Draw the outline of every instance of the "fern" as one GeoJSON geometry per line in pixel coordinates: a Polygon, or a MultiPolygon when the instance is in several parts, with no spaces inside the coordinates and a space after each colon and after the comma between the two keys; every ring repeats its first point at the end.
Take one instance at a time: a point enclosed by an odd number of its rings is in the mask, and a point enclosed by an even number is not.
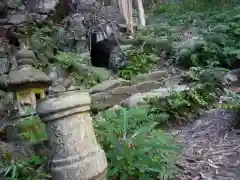
{"type": "Polygon", "coordinates": [[[109,110],[101,113],[94,122],[95,130],[99,141],[106,153],[109,165],[108,178],[112,178],[131,179],[131,178],[138,179],[144,178],[151,179],[155,179],[159,177],[162,179],[168,179],[169,177],[173,177],[177,170],[174,163],[177,158],[177,153],[178,147],[174,145],[174,141],[160,130],[154,130],[158,123],[154,123],[148,116],[147,113],[148,109],[138,107],[127,109],[124,108],[118,111],[109,110]]]}

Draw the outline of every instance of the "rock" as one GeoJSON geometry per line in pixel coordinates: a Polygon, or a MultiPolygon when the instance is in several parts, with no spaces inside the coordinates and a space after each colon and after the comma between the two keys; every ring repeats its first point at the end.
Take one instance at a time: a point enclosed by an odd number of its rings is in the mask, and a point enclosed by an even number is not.
{"type": "Polygon", "coordinates": [[[187,86],[183,85],[181,86],[176,86],[172,88],[162,88],[156,89],[150,92],[142,93],[135,94],[121,102],[120,105],[127,107],[133,107],[140,104],[146,104],[147,99],[156,98],[162,97],[163,98],[169,96],[170,96],[171,92],[174,91],[178,92],[190,89],[187,86]]]}
{"type": "Polygon", "coordinates": [[[217,25],[212,29],[213,32],[220,33],[225,33],[231,28],[229,26],[221,24],[217,25]]]}
{"type": "Polygon", "coordinates": [[[122,109],[122,106],[118,105],[114,105],[112,108],[109,109],[115,111],[122,109]]]}
{"type": "Polygon", "coordinates": [[[114,89],[115,88],[121,86],[127,86],[131,84],[129,81],[119,78],[120,79],[108,80],[107,80],[101,83],[96,85],[90,89],[90,93],[92,94],[100,92],[103,92],[114,89]]]}
{"type": "Polygon", "coordinates": [[[0,75],[4,74],[8,72],[10,68],[10,63],[8,58],[0,58],[0,75]]]}
{"type": "Polygon", "coordinates": [[[173,87],[179,85],[183,79],[182,80],[182,75],[175,75],[166,80],[165,85],[165,87],[173,87]]]}
{"type": "Polygon", "coordinates": [[[138,83],[144,81],[162,81],[162,79],[167,77],[168,75],[169,74],[165,71],[159,71],[161,70],[145,74],[140,74],[136,76],[132,79],[132,83],[138,83]]]}
{"type": "Polygon", "coordinates": [[[23,142],[24,139],[21,137],[20,132],[21,134],[20,126],[18,125],[8,125],[6,128],[7,137],[7,141],[10,142],[23,142]]]}
{"type": "Polygon", "coordinates": [[[91,107],[93,111],[100,111],[105,109],[110,108],[117,104],[118,104],[125,99],[133,95],[134,94],[138,93],[138,91],[136,88],[129,86],[125,86],[121,87],[118,87],[113,89],[106,92],[102,92],[91,95],[91,100],[92,102],[91,107]]]}
{"type": "MultiPolygon", "coordinates": [[[[31,150],[25,147],[20,145],[16,145],[11,143],[7,143],[0,141],[0,154],[3,155],[9,154],[13,159],[17,159],[22,160],[27,159],[30,155],[31,154],[32,154],[31,150]]],[[[1,162],[1,158],[0,160],[1,162]]]]}
{"type": "Polygon", "coordinates": [[[128,107],[133,107],[139,104],[140,102],[143,98],[143,94],[142,93],[139,93],[135,94],[121,102],[120,104],[123,106],[128,107]]]}
{"type": "Polygon", "coordinates": [[[143,81],[145,82],[141,82],[137,84],[133,85],[133,87],[137,89],[140,93],[143,93],[148,92],[154,89],[156,89],[162,86],[163,84],[162,82],[154,81],[143,81]]]}
{"type": "Polygon", "coordinates": [[[89,73],[93,73],[97,76],[98,76],[101,81],[103,81],[109,79],[111,76],[112,75],[111,72],[104,68],[94,67],[90,65],[82,64],[74,64],[73,67],[75,71],[78,75],[85,76],[89,74],[89,73]]]}
{"type": "Polygon", "coordinates": [[[26,5],[22,5],[18,7],[18,10],[23,11],[24,11],[26,7],[24,6],[26,5]]]}
{"type": "Polygon", "coordinates": [[[192,37],[191,39],[187,39],[187,40],[182,42],[182,44],[177,48],[182,49],[187,49],[192,51],[196,50],[196,49],[201,47],[205,45],[203,44],[207,43],[203,40],[201,40],[201,37],[194,37],[196,36],[192,37]]]}
{"type": "Polygon", "coordinates": [[[46,75],[50,77],[53,82],[57,81],[60,78],[64,79],[67,78],[67,72],[63,70],[63,69],[60,64],[56,63],[52,64],[49,64],[43,71],[45,74],[46,72],[46,75]]]}
{"type": "Polygon", "coordinates": [[[72,89],[76,89],[77,88],[72,85],[72,82],[73,84],[72,79],[68,78],[64,79],[60,78],[52,84],[48,89],[49,92],[56,92],[69,90],[70,86],[72,89]]]}
{"type": "Polygon", "coordinates": [[[46,15],[34,13],[29,13],[28,15],[29,19],[35,22],[41,23],[42,22],[47,19],[48,16],[46,15]]]}
{"type": "Polygon", "coordinates": [[[53,10],[55,10],[55,8],[59,2],[59,0],[27,0],[27,7],[30,12],[46,14],[50,13],[53,10]]]}
{"type": "Polygon", "coordinates": [[[135,87],[131,86],[121,86],[123,87],[118,87],[111,90],[110,93],[112,95],[117,96],[115,97],[119,96],[117,97],[126,96],[130,96],[134,94],[138,93],[138,91],[135,87]]]}
{"type": "Polygon", "coordinates": [[[19,13],[12,14],[8,16],[8,22],[11,24],[15,24],[13,25],[17,24],[20,24],[28,20],[28,18],[26,14],[24,13],[19,12],[19,13]]]}
{"type": "Polygon", "coordinates": [[[6,3],[7,7],[11,9],[15,9],[23,5],[23,1],[21,0],[7,0],[6,3]]]}

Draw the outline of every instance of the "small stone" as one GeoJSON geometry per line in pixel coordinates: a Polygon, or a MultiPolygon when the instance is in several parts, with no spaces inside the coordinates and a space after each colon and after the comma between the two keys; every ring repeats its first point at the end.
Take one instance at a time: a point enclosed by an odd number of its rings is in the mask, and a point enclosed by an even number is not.
{"type": "Polygon", "coordinates": [[[155,89],[150,92],[143,93],[139,93],[135,94],[128,98],[127,98],[120,103],[123,106],[132,107],[136,106],[140,104],[146,104],[147,100],[153,98],[157,98],[161,97],[163,98],[171,95],[171,91],[176,91],[178,92],[183,91],[189,89],[185,86],[176,86],[172,88],[163,88],[155,89]]]}
{"type": "Polygon", "coordinates": [[[100,92],[103,92],[114,89],[115,88],[121,86],[125,86],[130,85],[130,82],[126,80],[119,78],[120,79],[108,80],[107,80],[101,83],[96,85],[90,89],[90,93],[92,94],[100,92]]]}
{"type": "Polygon", "coordinates": [[[24,11],[26,7],[24,6],[26,5],[22,5],[17,8],[21,11],[24,11]]]}
{"type": "Polygon", "coordinates": [[[110,108],[117,104],[118,104],[124,100],[125,99],[133,95],[134,94],[138,93],[138,91],[136,88],[129,86],[124,86],[122,87],[118,87],[113,89],[106,92],[102,92],[96,93],[91,95],[91,100],[92,102],[91,107],[93,111],[100,111],[105,109],[110,108]]]}
{"type": "Polygon", "coordinates": [[[137,89],[140,93],[143,93],[148,92],[154,89],[156,89],[162,86],[163,84],[163,83],[156,81],[143,81],[145,82],[141,82],[137,84],[133,85],[133,87],[137,89]]]}
{"type": "Polygon", "coordinates": [[[168,75],[169,74],[165,71],[159,71],[161,70],[145,74],[140,74],[134,77],[132,80],[133,83],[138,83],[144,81],[152,80],[153,81],[162,81],[162,79],[167,77],[168,75]]]}
{"type": "Polygon", "coordinates": [[[9,23],[12,24],[20,24],[28,20],[27,16],[26,15],[26,14],[21,13],[17,13],[15,14],[9,15],[8,20],[9,23]]]}
{"type": "Polygon", "coordinates": [[[212,29],[213,32],[220,33],[225,33],[231,28],[229,26],[221,24],[217,25],[212,29]]]}
{"type": "Polygon", "coordinates": [[[108,92],[112,95],[119,96],[130,96],[139,92],[138,89],[132,86],[121,86],[123,87],[118,87],[113,89],[110,91],[108,92]]]}
{"type": "Polygon", "coordinates": [[[30,59],[35,60],[36,58],[35,54],[31,51],[26,48],[23,48],[23,49],[17,52],[16,56],[16,60],[26,59],[30,59]]]}
{"type": "Polygon", "coordinates": [[[7,7],[11,9],[14,9],[20,7],[18,6],[22,6],[23,2],[22,0],[7,0],[6,3],[7,7]]]}
{"type": "Polygon", "coordinates": [[[120,104],[123,106],[128,107],[133,107],[138,105],[143,96],[142,93],[139,93],[135,94],[121,102],[120,104]]]}
{"type": "Polygon", "coordinates": [[[77,74],[81,76],[85,76],[89,74],[89,73],[93,73],[94,74],[102,81],[109,79],[112,75],[110,71],[104,68],[94,67],[90,65],[82,64],[74,64],[73,66],[74,70],[77,74]]]}
{"type": "Polygon", "coordinates": [[[51,11],[56,9],[55,8],[59,2],[59,0],[27,0],[27,6],[28,10],[30,10],[31,12],[38,13],[42,13],[47,14],[51,11]]]}
{"type": "Polygon", "coordinates": [[[10,67],[10,63],[8,59],[9,58],[0,58],[0,75],[3,74],[7,73],[8,72],[10,67]]]}
{"type": "Polygon", "coordinates": [[[54,82],[58,80],[60,78],[64,79],[67,78],[67,72],[63,70],[63,69],[60,64],[56,63],[52,64],[49,64],[43,71],[45,74],[46,72],[46,75],[50,77],[53,81],[54,82]]]}

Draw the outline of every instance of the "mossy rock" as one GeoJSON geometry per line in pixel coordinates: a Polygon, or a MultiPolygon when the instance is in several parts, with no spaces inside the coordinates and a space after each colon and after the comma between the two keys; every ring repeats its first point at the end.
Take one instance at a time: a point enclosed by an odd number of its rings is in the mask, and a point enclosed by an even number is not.
{"type": "Polygon", "coordinates": [[[221,25],[216,25],[212,30],[213,32],[220,33],[226,33],[229,29],[230,31],[230,27],[229,26],[220,24],[221,25]]]}

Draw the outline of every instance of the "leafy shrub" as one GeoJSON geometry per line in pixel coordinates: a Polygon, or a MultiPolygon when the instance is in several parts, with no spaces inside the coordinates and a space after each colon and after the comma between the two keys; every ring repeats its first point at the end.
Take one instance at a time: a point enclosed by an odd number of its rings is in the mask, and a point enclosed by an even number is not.
{"type": "Polygon", "coordinates": [[[130,56],[129,54],[131,60],[129,65],[122,70],[119,71],[119,77],[123,78],[128,80],[132,78],[132,77],[142,73],[146,73],[150,71],[152,68],[156,66],[157,58],[152,54],[148,54],[143,52],[139,50],[134,50],[130,52],[130,56]]]}
{"type": "Polygon", "coordinates": [[[87,73],[83,76],[79,75],[76,73],[71,73],[71,74],[75,79],[77,85],[83,87],[88,88],[86,89],[93,87],[93,86],[98,84],[102,82],[102,79],[96,74],[88,72],[89,73],[87,73]]]}
{"type": "Polygon", "coordinates": [[[186,121],[193,117],[196,117],[198,113],[205,109],[214,104],[214,103],[216,99],[216,95],[212,86],[207,84],[198,84],[188,90],[180,92],[173,92],[169,97],[165,98],[156,98],[149,100],[149,103],[151,107],[149,114],[149,115],[161,124],[164,125],[166,124],[179,122],[186,121]]]}
{"type": "Polygon", "coordinates": [[[37,156],[33,156],[31,157],[27,160],[16,160],[12,158],[11,157],[9,154],[3,154],[1,158],[2,165],[1,163],[0,166],[0,172],[5,180],[35,180],[50,179],[50,176],[47,174],[43,173],[38,170],[39,167],[46,162],[46,158],[37,156]]]}
{"type": "Polygon", "coordinates": [[[209,68],[195,67],[191,67],[183,76],[186,81],[190,82],[194,82],[203,84],[207,84],[210,86],[222,89],[223,88],[224,78],[224,77],[228,71],[227,69],[221,68],[209,68]]]}
{"type": "Polygon", "coordinates": [[[147,115],[147,109],[139,108],[122,109],[119,111],[108,110],[101,113],[94,122],[95,130],[99,141],[106,153],[109,165],[108,174],[108,178],[115,179],[158,179],[156,178],[167,179],[173,177],[177,170],[174,164],[177,156],[176,155],[178,148],[174,144],[174,140],[159,130],[154,130],[157,124],[152,121],[147,115]]]}
{"type": "Polygon", "coordinates": [[[45,130],[45,126],[37,116],[31,116],[33,117],[28,117],[20,120],[19,124],[21,132],[20,134],[26,141],[33,142],[37,142],[48,139],[47,138],[46,132],[45,130]]]}
{"type": "Polygon", "coordinates": [[[37,59],[38,59],[42,66],[48,64],[50,60],[51,61],[55,60],[54,54],[58,49],[53,40],[51,37],[51,34],[53,30],[51,24],[47,23],[38,24],[34,23],[30,23],[32,24],[27,24],[23,26],[20,26],[17,31],[18,31],[19,37],[21,37],[29,47],[30,51],[31,50],[37,55],[37,59]]]}
{"type": "Polygon", "coordinates": [[[81,63],[85,64],[88,63],[89,59],[87,58],[89,58],[89,54],[78,54],[70,52],[60,52],[55,56],[57,61],[61,64],[63,68],[68,69],[72,68],[73,65],[77,63],[81,63]]]}

